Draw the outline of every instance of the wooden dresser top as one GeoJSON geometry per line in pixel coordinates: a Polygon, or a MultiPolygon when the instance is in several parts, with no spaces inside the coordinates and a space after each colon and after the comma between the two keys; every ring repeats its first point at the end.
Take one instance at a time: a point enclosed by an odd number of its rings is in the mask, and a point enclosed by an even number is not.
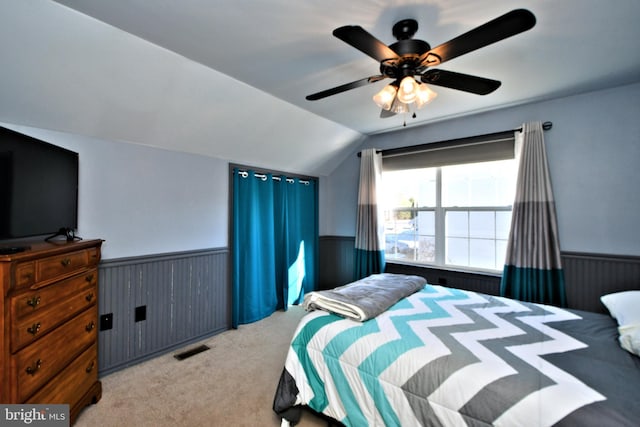
{"type": "Polygon", "coordinates": [[[79,250],[103,244],[103,240],[99,239],[92,239],[90,240],[77,240],[72,242],[68,242],[64,240],[58,241],[23,241],[7,243],[7,244],[0,243],[0,248],[9,247],[22,247],[27,248],[22,251],[9,254],[0,254],[0,262],[24,261],[34,258],[40,258],[44,256],[49,256],[74,250],[79,250]]]}

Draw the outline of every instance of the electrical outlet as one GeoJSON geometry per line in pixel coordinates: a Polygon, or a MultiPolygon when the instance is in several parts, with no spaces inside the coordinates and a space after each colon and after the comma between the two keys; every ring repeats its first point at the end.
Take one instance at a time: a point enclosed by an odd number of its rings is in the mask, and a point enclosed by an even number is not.
{"type": "Polygon", "coordinates": [[[100,316],[100,331],[109,330],[113,328],[113,313],[109,313],[100,316]]]}
{"type": "Polygon", "coordinates": [[[146,320],[146,305],[144,306],[139,306],[135,308],[135,322],[138,322],[146,320]]]}

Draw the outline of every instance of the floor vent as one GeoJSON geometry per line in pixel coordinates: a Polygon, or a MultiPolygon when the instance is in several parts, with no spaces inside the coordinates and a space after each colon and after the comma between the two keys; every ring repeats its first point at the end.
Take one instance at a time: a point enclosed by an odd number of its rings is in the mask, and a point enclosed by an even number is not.
{"type": "Polygon", "coordinates": [[[188,358],[205,351],[210,349],[209,348],[209,347],[205,345],[201,345],[199,346],[194,348],[175,355],[174,356],[177,360],[181,361],[188,358]]]}

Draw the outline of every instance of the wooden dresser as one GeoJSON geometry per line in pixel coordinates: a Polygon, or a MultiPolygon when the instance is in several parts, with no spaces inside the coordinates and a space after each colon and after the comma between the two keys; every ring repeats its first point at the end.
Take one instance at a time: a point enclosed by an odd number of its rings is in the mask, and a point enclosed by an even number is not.
{"type": "Polygon", "coordinates": [[[69,404],[71,423],[75,421],[79,413],[86,405],[97,402],[101,397],[101,384],[98,380],[97,342],[98,332],[98,265],[102,240],[83,240],[72,242],[25,242],[27,249],[18,253],[0,256],[0,276],[2,287],[0,314],[3,323],[0,332],[0,403],[16,403],[69,404]]]}

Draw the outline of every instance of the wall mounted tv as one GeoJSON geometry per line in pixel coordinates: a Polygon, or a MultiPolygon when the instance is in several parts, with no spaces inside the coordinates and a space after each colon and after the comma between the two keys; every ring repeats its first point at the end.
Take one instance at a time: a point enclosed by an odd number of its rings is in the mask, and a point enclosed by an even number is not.
{"type": "Polygon", "coordinates": [[[64,232],[68,240],[73,237],[77,226],[78,180],[78,154],[74,152],[0,126],[0,241],[27,237],[53,235],[64,232]]]}

